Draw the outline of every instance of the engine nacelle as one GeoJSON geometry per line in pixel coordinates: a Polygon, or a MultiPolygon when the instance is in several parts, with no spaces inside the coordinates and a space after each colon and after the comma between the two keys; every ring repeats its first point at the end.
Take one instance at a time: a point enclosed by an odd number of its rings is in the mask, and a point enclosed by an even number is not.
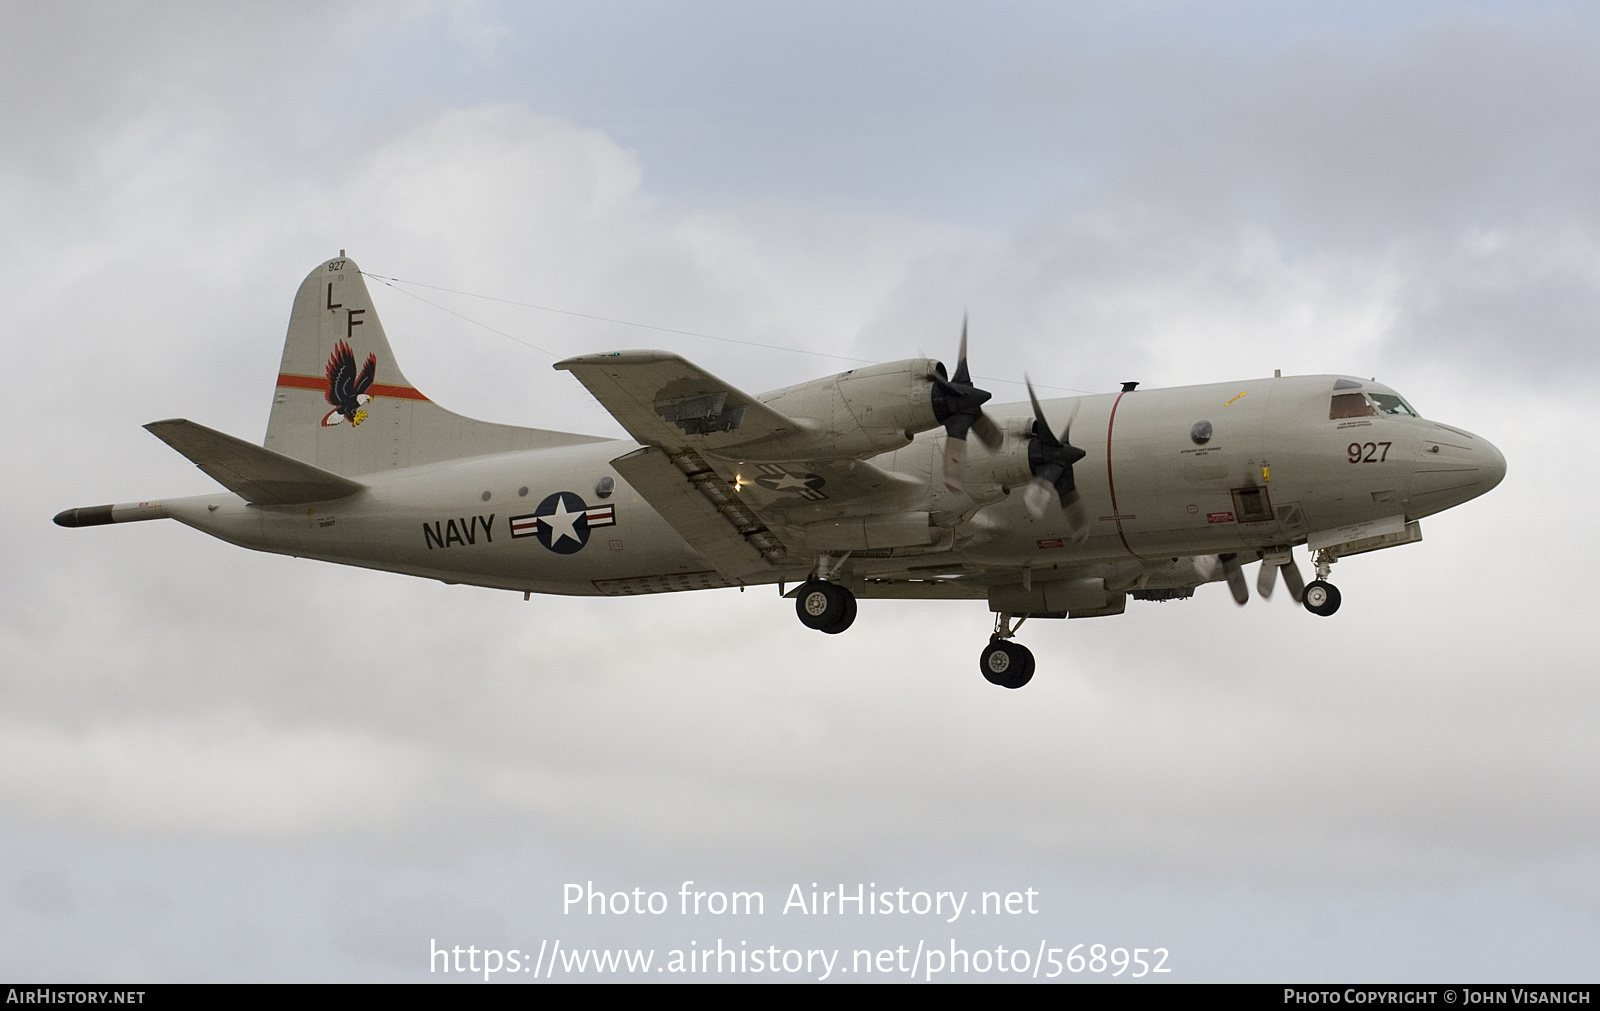
{"type": "Polygon", "coordinates": [[[913,359],[857,369],[764,394],[758,399],[804,425],[804,431],[762,446],[762,460],[863,458],[903,448],[916,434],[939,426],[933,406],[933,382],[939,364],[931,359],[913,359]]]}
{"type": "Polygon", "coordinates": [[[969,448],[963,472],[963,478],[968,495],[976,501],[985,502],[1001,499],[1011,490],[1027,484],[1033,476],[1029,460],[1029,443],[1032,431],[1030,418],[1013,418],[1001,425],[1004,438],[999,449],[990,450],[978,439],[969,439],[969,448]]]}

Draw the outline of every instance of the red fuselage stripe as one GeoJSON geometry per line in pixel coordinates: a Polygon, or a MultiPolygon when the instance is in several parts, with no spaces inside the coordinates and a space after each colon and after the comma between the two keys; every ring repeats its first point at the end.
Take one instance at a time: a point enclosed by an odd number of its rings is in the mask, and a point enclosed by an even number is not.
{"type": "Polygon", "coordinates": [[[1119,393],[1113,404],[1108,422],[1106,454],[1108,487],[1110,494],[1112,509],[1119,537],[1125,549],[1131,554],[1137,556],[1128,543],[1123,529],[1120,511],[1117,504],[1113,476],[1112,456],[1111,451],[1115,417],[1118,405],[1127,391],[1119,393]]]}
{"type": "MultiPolygon", "coordinates": [[[[328,381],[326,377],[279,373],[276,386],[312,390],[327,393],[328,381]]],[[[415,388],[374,383],[367,391],[370,396],[425,401],[429,400],[415,388]]]]}

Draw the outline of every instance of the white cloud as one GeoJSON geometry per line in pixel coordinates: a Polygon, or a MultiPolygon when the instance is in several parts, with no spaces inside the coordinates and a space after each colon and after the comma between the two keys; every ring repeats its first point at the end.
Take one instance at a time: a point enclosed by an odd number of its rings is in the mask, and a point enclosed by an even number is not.
{"type": "Polygon", "coordinates": [[[12,723],[0,737],[0,766],[4,771],[0,799],[13,820],[53,829],[139,836],[194,837],[271,841],[362,832],[392,825],[435,786],[430,771],[409,754],[345,728],[321,730],[262,726],[242,717],[213,712],[178,720],[110,720],[111,714],[100,711],[79,727],[12,723]]]}
{"type": "MultiPolygon", "coordinates": [[[[1461,882],[1530,871],[1559,882],[1591,849],[1594,745],[1581,579],[1596,548],[1582,510],[1599,493],[1582,435],[1596,426],[1585,314],[1597,288],[1595,238],[1571,173],[1547,203],[1513,214],[1403,213],[1414,196],[1517,117],[1451,119],[1422,169],[1395,180],[1350,175],[1439,105],[1429,73],[1462,82],[1487,56],[1473,32],[1450,25],[1414,36],[1374,65],[1326,57],[1233,68],[1218,90],[1174,70],[1204,116],[1169,135],[1141,122],[1121,168],[1005,233],[870,209],[769,200],[683,209],[650,189],[649,165],[621,139],[518,102],[307,115],[268,94],[263,118],[197,116],[196,105],[144,99],[127,112],[101,92],[51,140],[1,163],[20,222],[4,241],[7,398],[7,580],[0,592],[0,808],[10,826],[100,838],[320,847],[340,840],[441,861],[524,838],[626,867],[860,865],[914,856],[959,867],[970,852],[1103,874],[1268,882],[1290,888],[1461,882]],[[1425,413],[1488,435],[1511,461],[1504,487],[1426,524],[1424,544],[1340,563],[1346,609],[1324,623],[1277,600],[1238,611],[1215,586],[1188,603],[1134,606],[1123,618],[1027,626],[1042,671],[1024,694],[996,692],[973,669],[991,620],[980,604],[867,602],[848,637],[803,631],[770,589],[625,600],[535,599],[245,553],[171,524],[67,532],[46,525],[59,507],[207,488],[209,481],[136,427],[178,413],[247,437],[260,431],[291,293],[303,270],[343,246],[367,269],[453,288],[738,338],[876,358],[953,353],[958,313],[970,307],[978,373],[1103,389],[1132,377],[1151,385],[1300,371],[1353,371],[1393,378],[1425,413]],[[1241,164],[1285,189],[1293,214],[1239,210],[1241,164]],[[56,178],[33,155],[77,145],[97,158],[56,178]],[[1342,122],[1297,120],[1330,104],[1350,110],[1342,122]],[[1391,104],[1381,137],[1345,150],[1391,104]],[[1206,129],[1229,119],[1222,160],[1206,129]]],[[[600,408],[544,358],[388,288],[373,289],[408,375],[453,410],[524,424],[614,432],[600,408]]],[[[830,370],[818,360],[594,323],[418,289],[419,294],[558,353],[663,343],[757,390],[830,370]]],[[[1524,67],[1541,54],[1584,82],[1569,42],[1516,48],[1524,67]]],[[[1515,167],[1473,165],[1464,175],[1514,188],[1515,167]]],[[[203,85],[219,73],[208,61],[175,70],[173,80],[203,85]]],[[[255,49],[251,72],[295,93],[255,49]]],[[[404,946],[362,919],[374,950],[404,946]]]]}

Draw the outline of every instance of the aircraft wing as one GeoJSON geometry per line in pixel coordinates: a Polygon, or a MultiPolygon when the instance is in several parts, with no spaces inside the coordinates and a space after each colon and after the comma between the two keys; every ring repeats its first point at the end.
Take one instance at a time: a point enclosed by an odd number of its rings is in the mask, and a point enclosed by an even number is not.
{"type": "Polygon", "coordinates": [[[557,362],[554,368],[571,372],[637,441],[676,453],[688,450],[726,455],[737,452],[737,447],[799,431],[802,425],[675,354],[659,351],[624,351],[580,356],[557,362]]]}
{"type": "Polygon", "coordinates": [[[250,503],[278,505],[334,500],[354,494],[365,486],[360,483],[184,419],[170,419],[144,425],[146,429],[195,463],[203,471],[250,503]]]}
{"type": "Polygon", "coordinates": [[[751,463],[741,457],[764,456],[757,445],[806,431],[807,423],[787,416],[676,355],[658,351],[631,351],[566,358],[554,367],[572,372],[643,447],[611,463],[664,519],[727,578],[735,581],[778,568],[807,564],[809,552],[851,543],[926,544],[930,536],[927,512],[906,512],[927,483],[920,478],[888,471],[858,458],[751,463]]]}
{"type": "Polygon", "coordinates": [[[788,553],[787,546],[745,505],[733,487],[691,453],[672,459],[660,447],[647,446],[613,460],[612,465],[653,508],[724,577],[734,581],[781,566],[788,553]]]}
{"type": "Polygon", "coordinates": [[[893,539],[900,544],[927,544],[931,536],[926,512],[902,511],[924,485],[915,478],[887,471],[863,461],[733,467],[723,459],[712,462],[693,452],[669,453],[659,447],[647,446],[613,460],[612,465],[647,502],[724,577],[734,581],[805,562],[805,551],[846,549],[859,539],[863,548],[875,539],[893,539]]]}
{"type": "Polygon", "coordinates": [[[743,497],[758,514],[781,510],[790,523],[801,524],[861,512],[865,509],[888,509],[905,499],[918,497],[926,486],[926,481],[901,472],[886,470],[866,460],[838,460],[731,465],[718,459],[718,468],[731,470],[743,497]]]}

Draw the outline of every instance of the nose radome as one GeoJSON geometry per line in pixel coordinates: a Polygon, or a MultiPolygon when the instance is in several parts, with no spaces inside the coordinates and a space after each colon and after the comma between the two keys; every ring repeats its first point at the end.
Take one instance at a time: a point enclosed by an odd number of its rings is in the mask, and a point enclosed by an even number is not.
{"type": "Polygon", "coordinates": [[[1498,449],[1487,440],[1448,426],[1436,424],[1424,439],[1413,469],[1410,499],[1415,515],[1427,515],[1464,502],[1483,494],[1498,485],[1505,475],[1506,461],[1498,449]]]}
{"type": "Polygon", "coordinates": [[[1504,478],[1506,471],[1506,462],[1502,453],[1486,439],[1478,439],[1478,450],[1484,461],[1480,466],[1484,479],[1480,494],[1497,486],[1504,478]]]}

